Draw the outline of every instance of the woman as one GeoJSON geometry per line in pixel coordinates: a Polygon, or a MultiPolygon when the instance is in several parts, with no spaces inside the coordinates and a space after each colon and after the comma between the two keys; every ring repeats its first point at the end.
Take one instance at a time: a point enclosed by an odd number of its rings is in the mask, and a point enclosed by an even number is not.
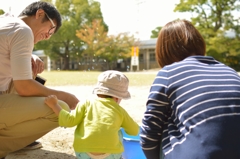
{"type": "Polygon", "coordinates": [[[203,38],[196,28],[189,22],[185,20],[177,20],[168,23],[161,29],[156,46],[156,57],[158,63],[162,69],[158,73],[151,87],[147,103],[147,108],[142,120],[141,133],[141,145],[147,159],[159,159],[161,155],[166,159],[195,159],[199,158],[204,159],[240,159],[240,153],[239,149],[240,145],[240,79],[238,73],[231,68],[217,61],[213,58],[205,55],[206,46],[203,38]]]}

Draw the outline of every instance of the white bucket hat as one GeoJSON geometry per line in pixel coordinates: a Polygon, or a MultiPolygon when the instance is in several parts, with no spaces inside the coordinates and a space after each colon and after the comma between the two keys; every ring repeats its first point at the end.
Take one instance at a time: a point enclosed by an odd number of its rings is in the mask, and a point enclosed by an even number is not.
{"type": "Polygon", "coordinates": [[[130,94],[128,90],[129,81],[127,77],[122,73],[118,71],[113,70],[109,70],[104,72],[103,72],[98,76],[98,80],[97,84],[94,88],[93,90],[93,94],[100,94],[107,95],[118,98],[123,99],[127,99],[131,98],[130,94]]]}

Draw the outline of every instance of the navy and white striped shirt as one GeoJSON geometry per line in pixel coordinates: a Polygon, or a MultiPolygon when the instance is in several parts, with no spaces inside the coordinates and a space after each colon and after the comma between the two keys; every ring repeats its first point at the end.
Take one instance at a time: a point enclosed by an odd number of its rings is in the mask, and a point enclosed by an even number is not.
{"type": "Polygon", "coordinates": [[[147,108],[142,123],[140,136],[142,149],[148,159],[159,159],[160,147],[161,143],[165,159],[240,159],[240,78],[237,72],[225,65],[208,56],[191,56],[182,61],[166,66],[159,71],[151,87],[147,103],[147,108]]]}

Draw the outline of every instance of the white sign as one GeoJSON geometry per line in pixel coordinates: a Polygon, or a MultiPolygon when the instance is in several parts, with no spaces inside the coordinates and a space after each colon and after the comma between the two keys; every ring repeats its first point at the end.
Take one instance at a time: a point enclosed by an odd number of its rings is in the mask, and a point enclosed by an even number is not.
{"type": "Polygon", "coordinates": [[[132,56],[131,59],[131,65],[134,66],[138,66],[139,64],[139,60],[138,56],[132,56]]]}

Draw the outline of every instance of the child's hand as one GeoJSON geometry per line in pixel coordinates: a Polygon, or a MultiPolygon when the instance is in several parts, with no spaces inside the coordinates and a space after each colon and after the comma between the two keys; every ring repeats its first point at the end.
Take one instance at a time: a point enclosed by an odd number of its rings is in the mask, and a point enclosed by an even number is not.
{"type": "Polygon", "coordinates": [[[45,98],[45,102],[48,106],[52,108],[57,105],[58,101],[57,97],[55,95],[51,95],[45,98]]]}

